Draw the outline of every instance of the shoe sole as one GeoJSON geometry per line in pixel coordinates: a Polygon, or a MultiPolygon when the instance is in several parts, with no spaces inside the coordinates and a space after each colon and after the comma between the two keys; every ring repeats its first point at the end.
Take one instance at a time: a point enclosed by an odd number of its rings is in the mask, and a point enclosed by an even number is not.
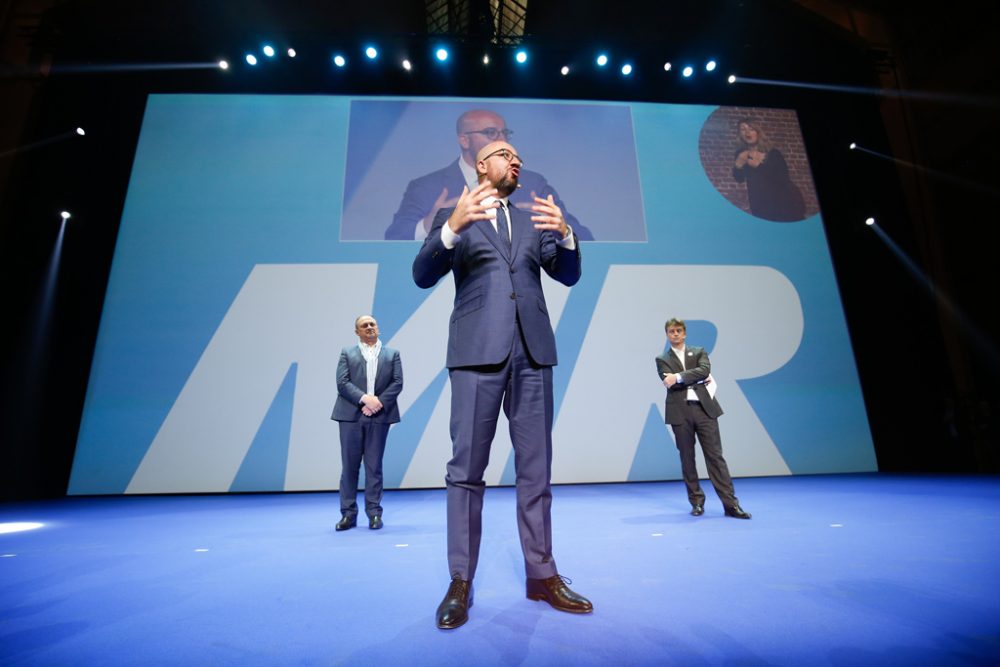
{"type": "Polygon", "coordinates": [[[530,600],[537,601],[543,601],[549,604],[553,609],[569,613],[584,614],[592,613],[594,608],[586,609],[575,609],[559,607],[555,606],[549,599],[548,597],[543,594],[533,593],[529,593],[525,596],[530,600]]]}

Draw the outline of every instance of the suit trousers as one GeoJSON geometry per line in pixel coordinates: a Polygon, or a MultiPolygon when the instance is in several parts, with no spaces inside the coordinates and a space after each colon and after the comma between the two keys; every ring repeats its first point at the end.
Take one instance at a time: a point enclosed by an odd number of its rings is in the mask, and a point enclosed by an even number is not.
{"type": "Polygon", "coordinates": [[[683,401],[682,408],[684,423],[672,425],[676,445],[679,451],[682,473],[687,490],[689,500],[692,505],[703,505],[706,497],[700,486],[695,457],[695,443],[696,437],[701,446],[710,480],[718,496],[725,507],[730,508],[738,505],[730,473],[722,452],[721,438],[717,419],[710,417],[698,401],[683,401]]]}
{"type": "Polygon", "coordinates": [[[452,405],[450,428],[454,454],[447,466],[446,484],[447,488],[448,562],[451,576],[470,581],[474,578],[478,561],[482,529],[482,511],[485,488],[483,477],[487,465],[501,405],[509,421],[511,441],[513,445],[516,482],[517,521],[526,574],[530,578],[548,578],[558,573],[552,555],[551,520],[551,477],[553,405],[552,367],[536,365],[530,358],[521,335],[515,335],[511,353],[505,361],[495,366],[456,368],[450,370],[452,405]]]}
{"type": "Polygon", "coordinates": [[[339,421],[342,465],[342,471],[339,491],[342,516],[354,517],[358,514],[357,495],[360,465],[363,459],[365,467],[365,510],[368,517],[381,516],[382,512],[381,500],[383,491],[382,463],[385,445],[390,424],[376,422],[371,417],[361,416],[358,422],[339,421]]]}

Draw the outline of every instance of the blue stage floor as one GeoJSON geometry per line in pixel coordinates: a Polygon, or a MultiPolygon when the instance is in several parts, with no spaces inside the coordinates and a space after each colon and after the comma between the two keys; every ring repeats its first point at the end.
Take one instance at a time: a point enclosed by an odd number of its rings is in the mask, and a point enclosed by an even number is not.
{"type": "Polygon", "coordinates": [[[0,665],[743,665],[951,665],[1000,663],[1000,478],[851,475],[736,480],[737,492],[753,521],[725,519],[711,489],[705,517],[691,518],[681,482],[555,487],[554,542],[558,567],[596,607],[593,616],[569,615],[525,599],[512,489],[487,490],[484,543],[469,624],[447,633],[435,628],[434,611],[447,587],[443,490],[387,492],[384,530],[333,531],[339,513],[336,494],[82,498],[0,506],[0,522],[41,522],[43,528],[0,536],[0,665]]]}

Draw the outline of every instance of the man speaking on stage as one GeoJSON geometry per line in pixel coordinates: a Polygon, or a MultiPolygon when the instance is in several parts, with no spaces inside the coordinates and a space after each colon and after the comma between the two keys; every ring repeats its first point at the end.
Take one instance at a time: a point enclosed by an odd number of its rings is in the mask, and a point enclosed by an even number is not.
{"type": "Polygon", "coordinates": [[[452,458],[447,466],[447,543],[451,584],[437,611],[437,626],[443,629],[454,629],[467,622],[480,545],[485,472],[501,406],[508,418],[515,459],[518,528],[525,565],[527,598],[546,601],[557,610],[590,614],[593,605],[568,587],[569,580],[559,575],[552,553],[551,506],[551,476],[553,405],[552,368],[557,362],[555,340],[541,284],[541,270],[564,285],[573,286],[582,274],[579,242],[553,198],[535,197],[530,213],[508,204],[525,163],[510,143],[496,140],[477,151],[475,166],[479,181],[475,188],[464,187],[455,207],[440,210],[412,266],[416,285],[430,289],[446,274],[453,273],[456,294],[449,326],[447,357],[451,387],[451,418],[452,458]]]}

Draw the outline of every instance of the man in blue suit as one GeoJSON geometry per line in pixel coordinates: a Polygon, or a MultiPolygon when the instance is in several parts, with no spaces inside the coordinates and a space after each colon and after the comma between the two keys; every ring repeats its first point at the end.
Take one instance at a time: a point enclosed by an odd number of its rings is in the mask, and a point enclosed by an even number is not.
{"type": "Polygon", "coordinates": [[[509,203],[510,195],[516,191],[523,162],[509,142],[499,141],[488,144],[475,157],[479,183],[474,189],[464,187],[454,208],[440,210],[413,264],[413,278],[420,288],[430,288],[449,272],[454,276],[456,292],[449,328],[447,355],[452,399],[450,427],[453,449],[446,476],[447,494],[448,561],[452,582],[437,611],[437,627],[450,630],[465,623],[473,600],[472,587],[480,545],[485,471],[501,405],[509,420],[515,460],[518,529],[525,563],[527,598],[546,601],[556,609],[576,613],[592,612],[590,601],[572,591],[557,570],[551,546],[552,368],[557,362],[555,340],[541,284],[540,271],[568,286],[574,285],[582,275],[579,243],[553,196],[534,198],[531,214],[509,203]]]}
{"type": "MultiPolygon", "coordinates": [[[[424,240],[439,209],[454,207],[463,188],[473,189],[479,181],[475,166],[476,156],[483,147],[496,140],[507,141],[513,134],[501,116],[489,110],[470,110],[460,116],[456,125],[457,138],[460,150],[459,158],[447,166],[410,182],[391,224],[385,232],[385,240],[424,240]]],[[[546,199],[551,195],[579,240],[594,240],[593,233],[567,212],[555,190],[540,173],[522,170],[519,179],[521,188],[511,195],[512,204],[520,208],[529,209],[535,196],[546,199]]]]}
{"type": "Polygon", "coordinates": [[[342,469],[339,491],[342,518],[336,525],[337,532],[355,527],[358,510],[356,499],[360,465],[363,459],[365,466],[365,503],[370,529],[379,529],[383,527],[381,499],[383,488],[382,462],[389,426],[400,421],[397,399],[403,385],[401,361],[398,351],[381,345],[377,323],[373,317],[365,315],[356,319],[355,331],[359,338],[359,345],[342,348],[337,370],[337,383],[338,395],[331,418],[339,423],[342,469]]]}

